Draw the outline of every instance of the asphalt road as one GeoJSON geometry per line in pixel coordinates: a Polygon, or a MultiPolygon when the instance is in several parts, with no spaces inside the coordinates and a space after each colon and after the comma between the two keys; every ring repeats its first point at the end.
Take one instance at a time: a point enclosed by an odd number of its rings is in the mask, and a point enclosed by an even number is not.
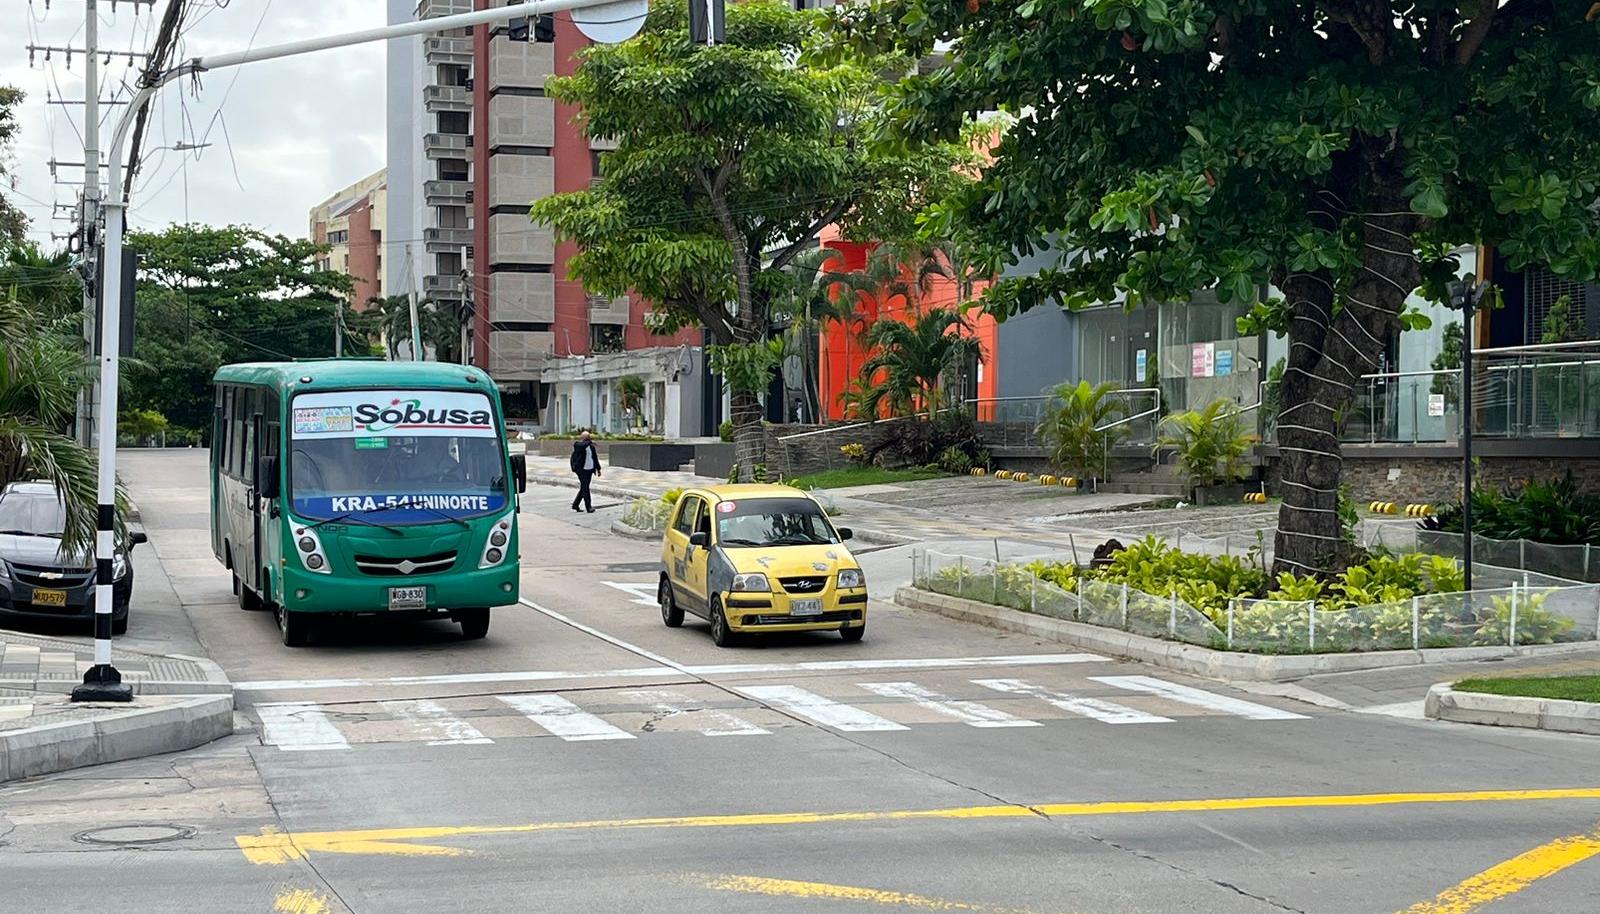
{"type": "MultiPolygon", "coordinates": [[[[535,488],[523,498],[523,605],[497,612],[487,641],[462,642],[453,624],[345,625],[309,649],[283,649],[269,616],[237,609],[207,543],[203,451],[129,454],[124,475],[141,506],[153,548],[137,558],[140,588],[175,597],[137,605],[132,637],[206,651],[238,685],[240,734],[200,750],[0,787],[0,911],[251,911],[852,912],[856,911],[1131,912],[1595,912],[1600,902],[1600,740],[1469,727],[1330,711],[875,603],[862,644],[816,634],[718,650],[702,625],[665,629],[651,600],[657,547],[606,533],[616,508],[575,516],[562,489],[535,488]]],[[[885,598],[910,572],[903,548],[863,554],[871,586],[885,598]]]]}

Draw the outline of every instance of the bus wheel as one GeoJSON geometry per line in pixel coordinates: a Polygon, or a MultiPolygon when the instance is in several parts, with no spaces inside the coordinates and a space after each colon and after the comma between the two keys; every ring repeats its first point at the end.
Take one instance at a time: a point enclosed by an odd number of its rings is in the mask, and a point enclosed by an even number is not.
{"type": "Polygon", "coordinates": [[[304,613],[293,612],[279,605],[275,610],[283,644],[289,647],[302,647],[309,643],[311,623],[309,616],[304,613]]]}
{"type": "Polygon", "coordinates": [[[459,622],[464,640],[477,640],[485,638],[489,627],[490,613],[489,608],[474,608],[476,609],[458,610],[452,615],[459,622]]]}
{"type": "Polygon", "coordinates": [[[265,605],[259,594],[249,588],[242,580],[235,576],[234,583],[234,590],[239,608],[248,611],[257,611],[263,609],[265,605]]]}

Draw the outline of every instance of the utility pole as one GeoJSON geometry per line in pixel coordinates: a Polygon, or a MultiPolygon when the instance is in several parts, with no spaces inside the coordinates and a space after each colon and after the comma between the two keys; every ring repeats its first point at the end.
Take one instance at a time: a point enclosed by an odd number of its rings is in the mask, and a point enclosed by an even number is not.
{"type": "Polygon", "coordinates": [[[334,305],[334,351],[335,358],[341,358],[343,353],[343,301],[337,301],[334,305]]]}
{"type": "Polygon", "coordinates": [[[413,361],[423,361],[424,357],[420,336],[418,303],[411,244],[407,242],[406,249],[406,269],[408,288],[408,302],[411,348],[411,356],[413,361]]]}
{"type": "MultiPolygon", "coordinates": [[[[84,120],[84,175],[81,223],[84,270],[83,335],[87,352],[93,352],[96,323],[96,295],[99,284],[98,213],[101,190],[98,141],[99,113],[97,52],[98,48],[98,19],[96,0],[85,0],[85,38],[86,50],[84,120]]],[[[79,392],[76,428],[78,441],[83,447],[92,447],[94,440],[94,408],[97,389],[93,380],[88,380],[79,392]]]]}
{"type": "Polygon", "coordinates": [[[471,271],[463,269],[460,274],[463,287],[464,302],[461,313],[460,344],[460,364],[465,365],[472,364],[469,354],[469,345],[471,338],[470,328],[475,314],[473,303],[473,277],[471,271]]]}

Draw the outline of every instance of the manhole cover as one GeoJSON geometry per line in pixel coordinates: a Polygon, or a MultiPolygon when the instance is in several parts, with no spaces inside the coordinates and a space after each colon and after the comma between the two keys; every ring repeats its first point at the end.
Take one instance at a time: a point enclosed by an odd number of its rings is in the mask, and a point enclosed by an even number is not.
{"type": "Polygon", "coordinates": [[[164,823],[140,823],[92,829],[75,834],[73,840],[83,844],[114,846],[147,846],[192,838],[198,832],[194,827],[164,823]]]}

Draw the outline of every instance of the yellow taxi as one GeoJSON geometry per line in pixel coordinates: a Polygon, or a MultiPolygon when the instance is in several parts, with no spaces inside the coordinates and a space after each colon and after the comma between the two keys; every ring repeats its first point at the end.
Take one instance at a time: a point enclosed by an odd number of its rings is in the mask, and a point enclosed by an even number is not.
{"type": "Polygon", "coordinates": [[[658,595],[663,622],[670,627],[681,626],[686,611],[709,621],[713,641],[722,648],[734,644],[744,633],[837,630],[846,641],[859,641],[864,636],[868,596],[863,571],[842,541],[852,538],[849,528],[835,528],[817,502],[800,489],[767,484],[733,484],[684,490],[677,503],[664,535],[658,595]]]}

